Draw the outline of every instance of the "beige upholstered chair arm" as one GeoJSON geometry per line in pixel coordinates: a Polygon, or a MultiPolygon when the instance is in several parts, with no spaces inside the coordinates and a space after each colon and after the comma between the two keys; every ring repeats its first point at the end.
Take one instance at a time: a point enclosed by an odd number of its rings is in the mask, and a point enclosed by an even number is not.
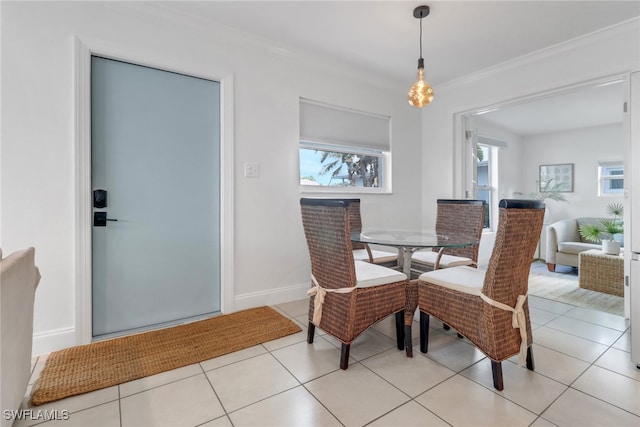
{"type": "Polygon", "coordinates": [[[546,245],[545,260],[547,263],[554,264],[556,263],[556,254],[558,250],[558,241],[556,229],[553,225],[548,225],[546,232],[546,245]]]}
{"type": "Polygon", "coordinates": [[[575,219],[568,219],[566,220],[562,220],[548,226],[546,232],[546,254],[545,259],[547,263],[554,264],[556,263],[556,254],[558,251],[558,245],[560,242],[575,241],[579,241],[579,235],[577,229],[577,223],[575,219]]]}

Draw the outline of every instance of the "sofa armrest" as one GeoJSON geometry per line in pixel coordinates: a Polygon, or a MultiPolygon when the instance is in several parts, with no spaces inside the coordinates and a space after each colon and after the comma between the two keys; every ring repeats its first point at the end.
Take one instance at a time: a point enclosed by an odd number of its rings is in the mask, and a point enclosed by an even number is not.
{"type": "Polygon", "coordinates": [[[578,227],[576,219],[565,219],[552,224],[547,227],[546,234],[546,247],[545,260],[547,264],[556,264],[556,254],[558,251],[558,244],[562,242],[579,241],[578,227]]]}

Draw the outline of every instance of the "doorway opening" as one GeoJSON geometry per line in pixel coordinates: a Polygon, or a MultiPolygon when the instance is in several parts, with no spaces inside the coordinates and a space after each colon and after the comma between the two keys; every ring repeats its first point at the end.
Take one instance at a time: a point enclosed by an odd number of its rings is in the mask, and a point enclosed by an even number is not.
{"type": "MultiPolygon", "coordinates": [[[[549,292],[544,293],[547,298],[567,303],[570,299],[557,290],[560,286],[580,290],[577,265],[558,266],[556,273],[547,270],[547,229],[551,224],[564,219],[606,216],[606,205],[612,202],[625,203],[622,194],[603,196],[599,194],[598,165],[607,162],[624,160],[626,139],[623,106],[625,97],[626,76],[614,76],[602,79],[481,108],[459,114],[456,118],[463,141],[459,141],[462,169],[461,193],[468,197],[478,197],[478,183],[473,180],[473,145],[483,138],[504,141],[504,145],[497,149],[498,165],[497,178],[498,198],[533,198],[545,201],[547,209],[532,273],[537,279],[530,281],[530,293],[534,293],[548,281],[549,292]],[[541,170],[544,165],[572,164],[571,187],[564,187],[555,192],[545,188],[541,170]]],[[[618,302],[612,310],[621,317],[625,315],[624,298],[616,297],[618,302]]],[[[481,252],[479,261],[488,261],[492,244],[484,244],[485,254],[481,252]]],[[[598,309],[597,303],[592,308],[598,309]]]]}

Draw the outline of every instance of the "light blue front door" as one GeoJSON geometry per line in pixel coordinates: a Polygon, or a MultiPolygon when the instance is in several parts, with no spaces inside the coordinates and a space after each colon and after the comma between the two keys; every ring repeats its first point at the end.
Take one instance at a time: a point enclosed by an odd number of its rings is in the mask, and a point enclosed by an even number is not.
{"type": "Polygon", "coordinates": [[[217,82],[93,56],[91,65],[92,189],[106,191],[106,207],[100,207],[100,201],[93,200],[92,265],[92,336],[97,337],[153,327],[220,311],[220,86],[217,82]]]}

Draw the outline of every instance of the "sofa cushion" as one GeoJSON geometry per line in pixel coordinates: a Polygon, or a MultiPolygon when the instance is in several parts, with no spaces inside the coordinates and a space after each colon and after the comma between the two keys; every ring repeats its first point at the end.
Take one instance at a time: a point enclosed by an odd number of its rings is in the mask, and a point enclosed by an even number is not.
{"type": "Polygon", "coordinates": [[[559,242],[558,245],[558,252],[578,255],[581,252],[592,249],[601,249],[601,244],[590,243],[576,242],[559,242]]]}

